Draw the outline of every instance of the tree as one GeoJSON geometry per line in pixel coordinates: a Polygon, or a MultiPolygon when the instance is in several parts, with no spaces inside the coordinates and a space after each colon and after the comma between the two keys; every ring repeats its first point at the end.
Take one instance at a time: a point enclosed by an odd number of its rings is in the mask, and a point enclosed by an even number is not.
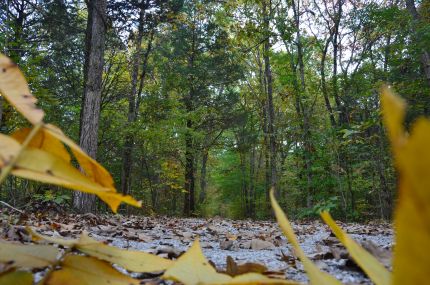
{"type": "MultiPolygon", "coordinates": [[[[105,36],[108,24],[107,21],[106,9],[107,5],[106,0],[96,0],[87,2],[88,15],[85,44],[84,86],[84,93],[82,98],[82,102],[80,124],[80,145],[82,149],[88,153],[91,157],[96,158],[98,145],[98,131],[100,112],[102,81],[104,62],[105,36]]],[[[75,193],[73,203],[75,208],[81,212],[91,212],[95,210],[95,196],[82,193],[75,193]]]]}

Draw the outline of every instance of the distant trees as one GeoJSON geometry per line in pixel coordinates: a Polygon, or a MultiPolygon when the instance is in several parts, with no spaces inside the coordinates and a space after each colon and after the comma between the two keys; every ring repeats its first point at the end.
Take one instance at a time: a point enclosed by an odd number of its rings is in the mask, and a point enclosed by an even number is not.
{"type": "MultiPolygon", "coordinates": [[[[47,112],[47,120],[58,124],[70,135],[80,140],[81,146],[105,165],[113,174],[116,183],[122,192],[144,200],[144,213],[195,215],[220,215],[261,218],[270,217],[267,190],[274,186],[280,202],[291,214],[302,217],[311,216],[320,208],[331,208],[334,214],[347,219],[370,218],[389,218],[394,200],[395,177],[383,126],[379,117],[378,87],[387,81],[408,100],[411,107],[407,117],[407,126],[418,114],[428,114],[430,109],[427,55],[429,1],[353,1],[291,0],[207,1],[194,0],[72,1],[9,1],[0,2],[0,48],[22,66],[40,103],[47,112]]],[[[50,189],[9,177],[7,185],[0,192],[0,198],[24,204],[34,191],[41,195],[50,189]],[[24,191],[8,191],[17,188],[24,191]]],[[[10,133],[23,124],[8,105],[0,103],[0,129],[10,133]]],[[[73,203],[80,211],[91,211],[98,207],[92,200],[78,196],[73,203]]]]}

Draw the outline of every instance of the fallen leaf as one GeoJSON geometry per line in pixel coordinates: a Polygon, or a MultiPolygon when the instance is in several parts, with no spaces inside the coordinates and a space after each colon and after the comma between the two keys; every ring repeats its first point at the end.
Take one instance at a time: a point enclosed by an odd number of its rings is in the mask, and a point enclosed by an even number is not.
{"type": "Polygon", "coordinates": [[[40,268],[48,266],[54,263],[59,253],[58,249],[54,247],[46,245],[27,245],[17,244],[6,242],[0,242],[0,263],[11,263],[15,266],[25,268],[40,268]]]}
{"type": "Polygon", "coordinates": [[[256,273],[246,273],[248,274],[239,275],[233,278],[229,281],[224,283],[217,283],[220,284],[241,285],[241,284],[246,285],[252,285],[277,284],[290,285],[294,285],[303,284],[298,282],[294,281],[269,278],[263,275],[256,273]]]}
{"type": "Polygon", "coordinates": [[[18,67],[10,58],[0,53],[0,92],[6,99],[10,103],[28,120],[34,125],[42,122],[44,116],[44,112],[36,107],[37,100],[31,93],[28,87],[27,81],[18,67]]]}
{"type": "Polygon", "coordinates": [[[288,220],[285,214],[280,207],[276,200],[272,189],[270,192],[271,203],[275,213],[276,218],[282,230],[292,245],[296,254],[301,261],[308,275],[311,284],[318,285],[332,285],[334,284],[339,285],[342,283],[332,276],[320,270],[305,254],[301,248],[295,235],[291,225],[288,220]]]}
{"type": "Polygon", "coordinates": [[[187,285],[208,284],[225,284],[232,279],[231,277],[225,274],[219,273],[210,265],[208,260],[204,256],[200,247],[198,238],[193,244],[188,251],[183,254],[172,266],[167,269],[162,278],[179,282],[187,285]]]}
{"type": "Polygon", "coordinates": [[[337,225],[328,212],[322,212],[321,216],[325,223],[329,226],[332,231],[343,245],[345,246],[355,262],[360,266],[367,275],[375,284],[380,285],[389,285],[391,280],[391,273],[372,255],[351,238],[337,225]]]}
{"type": "Polygon", "coordinates": [[[20,271],[11,271],[13,272],[0,273],[0,285],[32,285],[33,283],[33,277],[31,273],[30,272],[20,271]]]}
{"type": "Polygon", "coordinates": [[[102,261],[92,257],[75,255],[67,255],[61,265],[63,267],[59,270],[52,272],[49,276],[46,282],[47,285],[136,285],[140,284],[140,281],[132,278],[119,272],[111,266],[108,262],[102,261]]]}
{"type": "Polygon", "coordinates": [[[155,255],[140,251],[133,251],[110,246],[91,238],[85,233],[82,234],[79,240],[68,240],[50,237],[39,234],[33,230],[29,229],[31,233],[35,238],[37,240],[45,240],[49,242],[58,244],[69,247],[74,247],[80,251],[91,256],[116,264],[130,271],[139,272],[153,272],[162,271],[171,266],[175,262],[155,255]]]}
{"type": "Polygon", "coordinates": [[[251,249],[254,250],[272,249],[275,248],[274,244],[270,242],[262,240],[256,239],[252,239],[251,242],[251,249]]]}

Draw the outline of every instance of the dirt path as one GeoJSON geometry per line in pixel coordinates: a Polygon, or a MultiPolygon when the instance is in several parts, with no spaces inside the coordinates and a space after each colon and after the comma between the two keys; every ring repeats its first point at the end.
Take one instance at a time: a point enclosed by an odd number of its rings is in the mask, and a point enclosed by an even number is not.
{"type": "MultiPolygon", "coordinates": [[[[225,270],[228,256],[232,257],[238,264],[249,262],[258,263],[266,266],[268,270],[278,274],[285,274],[286,278],[301,281],[307,281],[300,263],[295,258],[288,243],[275,222],[245,221],[235,221],[216,218],[207,220],[201,219],[156,218],[136,217],[83,215],[83,216],[72,215],[51,217],[30,215],[16,220],[16,226],[11,226],[9,222],[2,219],[3,231],[1,238],[10,240],[25,239],[25,235],[20,232],[23,225],[30,225],[36,227],[43,234],[66,237],[75,237],[85,230],[96,239],[106,241],[115,246],[141,250],[175,258],[190,246],[193,240],[200,238],[201,244],[206,257],[210,260],[221,270],[225,270]]],[[[351,261],[341,245],[331,236],[328,228],[320,222],[313,222],[294,223],[294,229],[306,254],[317,263],[319,267],[335,276],[343,282],[350,284],[371,284],[351,261]]],[[[353,238],[364,244],[371,251],[375,254],[389,267],[393,240],[393,234],[390,224],[340,224],[353,238]]]]}

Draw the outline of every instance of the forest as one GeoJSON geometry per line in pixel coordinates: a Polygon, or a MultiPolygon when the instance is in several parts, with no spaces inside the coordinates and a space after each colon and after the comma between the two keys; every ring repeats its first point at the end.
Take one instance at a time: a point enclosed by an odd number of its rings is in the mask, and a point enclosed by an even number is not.
{"type": "MultiPolygon", "coordinates": [[[[143,201],[142,209],[122,207],[118,211],[127,214],[267,219],[273,217],[268,189],[275,188],[275,196],[288,216],[300,219],[317,217],[321,210],[328,210],[337,218],[348,221],[390,220],[396,199],[396,176],[387,135],[381,119],[379,94],[381,86],[388,84],[406,100],[409,106],[405,123],[406,129],[418,116],[428,116],[430,112],[430,1],[396,0],[139,0],[122,1],[101,0],[2,0],[0,6],[0,50],[18,64],[27,78],[31,90],[46,113],[45,120],[58,126],[111,173],[118,191],[143,201]]],[[[92,196],[37,182],[9,176],[0,187],[0,200],[20,209],[35,204],[53,204],[68,210],[82,213],[107,211],[107,207],[92,196]]],[[[0,132],[9,134],[29,124],[0,96],[0,132]]]]}

